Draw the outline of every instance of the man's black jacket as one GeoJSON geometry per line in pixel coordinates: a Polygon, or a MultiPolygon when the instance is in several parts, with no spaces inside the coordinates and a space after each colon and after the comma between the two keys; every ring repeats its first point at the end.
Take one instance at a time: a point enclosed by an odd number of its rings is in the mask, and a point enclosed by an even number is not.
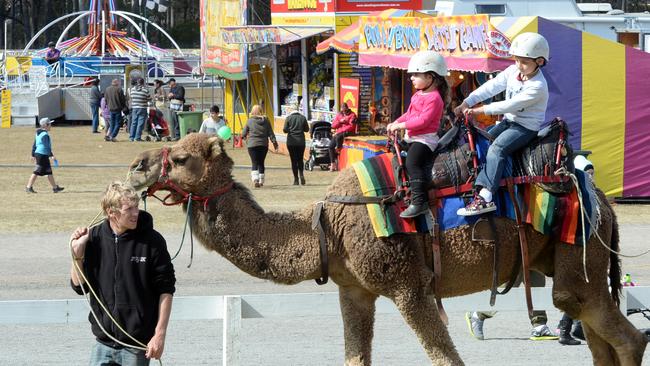
{"type": "MultiPolygon", "coordinates": [[[[174,294],[175,290],[175,280],[174,269],[163,237],[153,229],[153,218],[148,212],[140,211],[137,227],[118,236],[114,234],[107,220],[92,228],[84,257],[83,268],[88,281],[112,315],[125,330],[141,342],[147,344],[152,337],[158,320],[160,295],[164,293],[174,294]]],[[[100,307],[92,295],[91,305],[101,324],[113,337],[130,344],[134,343],[115,326],[107,315],[100,307]]],[[[98,341],[109,346],[117,348],[121,347],[104,334],[91,314],[89,314],[92,330],[98,341]]],[[[81,286],[71,286],[78,294],[82,294],[81,286]]]]}

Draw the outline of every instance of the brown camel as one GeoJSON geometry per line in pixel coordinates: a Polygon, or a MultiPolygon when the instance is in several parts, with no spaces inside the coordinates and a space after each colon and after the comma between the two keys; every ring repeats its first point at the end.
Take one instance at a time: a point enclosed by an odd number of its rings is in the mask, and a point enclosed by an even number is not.
{"type": "MultiPolygon", "coordinates": [[[[184,191],[209,198],[205,210],[202,204],[193,204],[191,211],[196,236],[206,248],[217,252],[250,275],[284,284],[292,284],[321,277],[318,234],[311,229],[312,207],[289,213],[265,212],[254,200],[249,190],[232,178],[233,160],[224,152],[222,139],[201,134],[192,134],[171,147],[142,152],[130,166],[132,184],[138,189],[149,187],[161,180],[161,172],[166,171],[170,181],[184,191]]],[[[364,206],[327,203],[324,209],[323,225],[327,238],[330,276],[338,286],[344,328],[346,365],[370,365],[376,298],[383,295],[394,302],[404,318],[417,335],[428,356],[434,365],[463,365],[462,361],[437,310],[433,296],[430,244],[424,235],[394,235],[388,238],[376,238],[364,206]]],[[[583,277],[581,247],[558,242],[527,227],[531,268],[553,278],[553,303],[574,318],[582,320],[595,365],[640,365],[647,342],[645,338],[621,313],[615,304],[620,288],[620,270],[618,256],[610,253],[592,237],[588,243],[587,267],[589,283],[583,277]],[[608,290],[608,268],[614,289],[611,295],[608,290]]],[[[442,274],[442,297],[459,296],[491,288],[493,243],[472,241],[469,226],[446,230],[441,236],[442,274]]],[[[501,247],[500,283],[506,282],[515,263],[518,241],[514,221],[500,218],[496,221],[501,247]]],[[[600,192],[600,235],[614,250],[618,249],[618,231],[614,212],[600,192]]],[[[341,172],[327,191],[327,195],[362,195],[354,170],[348,169],[341,172]]],[[[175,192],[172,197],[181,199],[181,195],[175,192]]]]}

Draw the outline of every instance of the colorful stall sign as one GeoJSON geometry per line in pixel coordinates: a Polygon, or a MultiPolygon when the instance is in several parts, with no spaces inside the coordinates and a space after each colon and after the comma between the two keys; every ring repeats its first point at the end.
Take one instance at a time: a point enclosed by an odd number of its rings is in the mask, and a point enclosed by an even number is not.
{"type": "Polygon", "coordinates": [[[271,13],[290,13],[313,12],[334,12],[334,7],[333,0],[271,0],[271,13]]]}
{"type": "Polygon", "coordinates": [[[226,26],[240,26],[244,25],[244,17],[245,1],[241,0],[201,0],[201,15],[200,19],[201,41],[201,61],[204,71],[209,74],[217,75],[234,80],[241,80],[246,78],[247,70],[246,45],[225,43],[221,34],[221,27],[226,26]]]}
{"type": "Polygon", "coordinates": [[[492,26],[487,15],[435,17],[405,17],[384,19],[376,16],[360,16],[359,65],[384,66],[406,69],[411,56],[421,50],[434,50],[445,56],[449,69],[490,72],[502,70],[512,63],[509,53],[510,41],[504,34],[492,26]]]}
{"type": "Polygon", "coordinates": [[[390,1],[382,0],[336,0],[336,12],[363,12],[384,10],[389,8],[396,9],[400,9],[417,10],[422,9],[422,0],[388,0],[390,1]]]}
{"type": "Polygon", "coordinates": [[[358,115],[359,101],[359,94],[360,84],[359,79],[349,78],[339,78],[339,92],[340,104],[346,103],[349,109],[358,115]]]}
{"type": "Polygon", "coordinates": [[[10,128],[11,124],[11,91],[6,89],[1,91],[1,116],[0,114],[1,119],[0,128],[10,128]]]}

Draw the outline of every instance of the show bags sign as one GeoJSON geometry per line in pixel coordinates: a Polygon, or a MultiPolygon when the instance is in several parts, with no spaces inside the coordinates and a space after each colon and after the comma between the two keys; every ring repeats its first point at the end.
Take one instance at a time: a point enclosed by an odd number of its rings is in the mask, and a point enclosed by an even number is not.
{"type": "Polygon", "coordinates": [[[360,64],[369,65],[377,65],[378,57],[384,56],[384,66],[406,68],[409,58],[415,53],[421,50],[432,50],[440,53],[446,57],[469,58],[510,58],[508,51],[511,43],[508,38],[492,26],[487,15],[470,16],[430,17],[425,18],[417,17],[382,18],[375,16],[364,16],[360,18],[360,35],[359,46],[360,64]],[[374,61],[364,63],[362,59],[374,61]]]}

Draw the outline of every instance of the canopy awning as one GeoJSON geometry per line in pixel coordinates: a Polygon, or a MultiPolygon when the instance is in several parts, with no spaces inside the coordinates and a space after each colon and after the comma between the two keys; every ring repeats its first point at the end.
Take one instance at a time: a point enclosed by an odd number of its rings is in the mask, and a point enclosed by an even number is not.
{"type": "MultiPolygon", "coordinates": [[[[325,53],[331,49],[343,53],[353,53],[358,52],[359,32],[359,20],[357,20],[331,37],[324,41],[319,43],[316,48],[316,52],[319,54],[325,53]]],[[[384,19],[392,17],[397,17],[408,16],[414,13],[413,11],[400,9],[385,9],[387,10],[374,12],[369,14],[380,17],[384,19]]]]}
{"type": "Polygon", "coordinates": [[[221,27],[221,30],[224,43],[233,44],[272,44],[281,45],[293,42],[301,39],[310,37],[324,32],[333,31],[333,27],[313,26],[296,26],[249,25],[245,26],[235,26],[221,27]]]}

